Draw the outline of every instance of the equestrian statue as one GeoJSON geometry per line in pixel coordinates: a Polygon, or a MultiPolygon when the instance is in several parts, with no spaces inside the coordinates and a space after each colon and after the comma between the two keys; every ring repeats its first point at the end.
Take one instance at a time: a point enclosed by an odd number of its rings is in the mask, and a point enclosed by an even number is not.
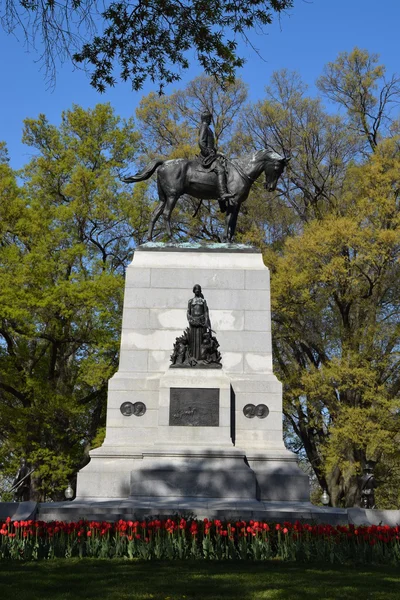
{"type": "Polygon", "coordinates": [[[201,124],[199,132],[200,155],[193,160],[183,159],[175,159],[167,160],[155,159],[140,173],[122,178],[125,183],[134,183],[149,179],[156,170],[159,202],[152,215],[148,231],[148,240],[152,240],[154,227],[159,218],[164,214],[168,236],[172,237],[170,220],[172,212],[180,197],[185,194],[200,199],[218,199],[221,212],[226,213],[223,242],[233,242],[240,205],[247,199],[252,185],[264,170],[265,176],[265,188],[271,192],[275,190],[279,179],[290,159],[275,152],[263,149],[239,158],[230,160],[217,151],[214,135],[210,126],[212,118],[210,111],[204,111],[201,116],[201,124]]]}

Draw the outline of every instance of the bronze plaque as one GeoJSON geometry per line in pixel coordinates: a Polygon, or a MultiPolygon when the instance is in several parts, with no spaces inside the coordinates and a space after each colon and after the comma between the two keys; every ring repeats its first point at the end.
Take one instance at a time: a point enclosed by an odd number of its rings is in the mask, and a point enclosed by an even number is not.
{"type": "Polygon", "coordinates": [[[219,388],[170,388],[170,405],[169,426],[188,426],[219,427],[219,388]]]}

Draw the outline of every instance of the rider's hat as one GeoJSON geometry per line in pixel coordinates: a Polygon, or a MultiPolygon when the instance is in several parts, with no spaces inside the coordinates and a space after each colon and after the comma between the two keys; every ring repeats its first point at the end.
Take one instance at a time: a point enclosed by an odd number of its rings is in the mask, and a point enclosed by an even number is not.
{"type": "Polygon", "coordinates": [[[368,460],[365,464],[365,469],[368,470],[374,470],[375,464],[376,466],[376,461],[368,460]]]}
{"type": "Polygon", "coordinates": [[[202,120],[210,117],[211,119],[212,115],[210,111],[206,109],[207,110],[204,110],[201,114],[201,118],[202,120]]]}

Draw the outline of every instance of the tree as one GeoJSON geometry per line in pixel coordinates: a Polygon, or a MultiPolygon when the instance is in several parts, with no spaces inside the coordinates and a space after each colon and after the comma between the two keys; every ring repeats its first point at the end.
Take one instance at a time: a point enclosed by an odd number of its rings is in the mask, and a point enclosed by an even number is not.
{"type": "Polygon", "coordinates": [[[247,106],[241,119],[232,144],[238,153],[266,147],[286,156],[291,156],[291,161],[280,180],[277,194],[267,196],[263,190],[254,188],[247,204],[248,218],[242,219],[242,227],[253,230],[253,241],[259,240],[263,248],[272,247],[275,252],[281,251],[286,238],[301,233],[305,225],[334,209],[340,195],[347,167],[359,152],[360,142],[348,130],[342,117],[330,114],[324,109],[321,99],[310,97],[299,75],[285,70],[273,74],[264,99],[247,106]]]}
{"type": "Polygon", "coordinates": [[[3,28],[9,33],[22,28],[26,41],[34,47],[38,37],[43,49],[43,58],[48,74],[54,77],[57,59],[71,58],[75,64],[85,64],[92,68],[91,83],[96,90],[103,91],[117,82],[113,72],[118,68],[122,80],[131,82],[134,90],[140,90],[147,78],[159,83],[160,91],[167,84],[180,79],[180,70],[189,68],[188,51],[194,51],[198,61],[206,73],[212,75],[223,84],[233,80],[235,69],[243,65],[244,61],[237,53],[237,38],[241,36],[247,40],[247,32],[254,28],[261,29],[272,22],[274,16],[293,6],[293,0],[242,0],[239,4],[226,0],[123,0],[108,2],[101,6],[94,0],[67,0],[63,5],[48,1],[42,2],[18,0],[6,3],[5,14],[2,19],[3,28]]]}
{"type": "Polygon", "coordinates": [[[0,193],[2,206],[0,258],[1,300],[0,319],[0,458],[7,472],[12,472],[19,457],[25,456],[34,469],[34,485],[37,498],[58,498],[68,478],[85,464],[88,448],[104,423],[107,382],[117,365],[125,266],[134,243],[140,243],[147,223],[148,209],[139,190],[133,199],[115,175],[137,152],[138,136],[131,121],[121,124],[109,105],[98,105],[91,111],[76,106],[63,114],[60,128],[50,125],[43,115],[25,121],[24,141],[37,152],[21,174],[23,186],[18,188],[14,176],[6,162],[1,163],[0,193]]]}
{"type": "MultiPolygon", "coordinates": [[[[399,396],[397,385],[399,366],[397,265],[398,257],[398,135],[389,110],[399,99],[394,76],[388,82],[378,79],[385,73],[375,57],[356,50],[328,66],[326,72],[335,73],[340,81],[336,87],[342,91],[348,84],[354,99],[359,98],[354,90],[362,72],[362,100],[359,105],[346,103],[346,115],[329,115],[323,108],[320,99],[308,99],[298,77],[286,72],[275,74],[267,91],[267,100],[247,109],[239,136],[246,144],[269,143],[274,149],[292,153],[292,160],[280,187],[280,196],[274,200],[275,210],[264,230],[271,243],[265,249],[265,257],[272,270],[275,369],[284,383],[284,407],[287,430],[297,450],[305,453],[322,487],[328,488],[333,504],[352,505],[360,501],[359,473],[367,458],[377,460],[381,479],[386,482],[393,475],[399,431],[397,415],[399,396]],[[375,131],[376,145],[369,143],[368,131],[375,131]]],[[[344,105],[343,96],[330,94],[330,99],[344,105]]],[[[327,92],[327,81],[321,78],[320,85],[327,92]]]]}
{"type": "Polygon", "coordinates": [[[270,257],[274,273],[272,285],[275,323],[274,348],[280,374],[285,386],[285,415],[302,444],[322,486],[329,491],[333,505],[351,506],[360,501],[359,474],[367,459],[380,462],[381,480],[387,479],[385,462],[392,463],[398,454],[400,394],[400,343],[399,260],[400,256],[399,177],[400,160],[393,141],[381,144],[367,163],[349,168],[337,211],[306,225],[301,235],[287,240],[281,257],[270,257]]]}
{"type": "MultiPolygon", "coordinates": [[[[375,57],[357,49],[342,55],[324,71],[335,74],[337,87],[342,92],[348,84],[354,104],[339,94],[328,97],[337,103],[338,114],[327,113],[320,98],[310,98],[298,75],[283,71],[273,75],[264,100],[246,108],[233,144],[249,149],[266,146],[293,157],[279,185],[278,194],[265,203],[265,195],[252,194],[247,205],[249,214],[242,222],[247,231],[253,226],[253,240],[260,244],[271,272],[274,357],[276,374],[284,382],[284,409],[287,440],[293,448],[307,458],[321,486],[328,489],[332,503],[350,506],[360,501],[360,484],[358,476],[366,459],[375,459],[382,486],[377,498],[388,507],[396,506],[399,496],[399,474],[396,470],[399,423],[397,418],[399,398],[398,260],[399,240],[398,122],[393,111],[400,97],[395,78],[383,79],[384,70],[375,57]],[[356,105],[356,89],[361,89],[363,99],[356,105]],[[368,132],[375,132],[375,144],[369,142],[368,132]],[[364,86],[355,85],[361,78],[364,86]]],[[[328,94],[328,83],[321,77],[320,88],[328,94]]]]}
{"type": "Polygon", "coordinates": [[[327,97],[345,108],[348,116],[348,125],[357,136],[363,138],[367,147],[365,150],[375,151],[380,140],[390,134],[390,128],[392,121],[391,110],[400,104],[400,77],[393,75],[389,79],[385,77],[386,68],[378,64],[379,56],[360,49],[356,47],[351,53],[341,52],[336,60],[325,67],[324,73],[317,82],[319,88],[327,97]]]}

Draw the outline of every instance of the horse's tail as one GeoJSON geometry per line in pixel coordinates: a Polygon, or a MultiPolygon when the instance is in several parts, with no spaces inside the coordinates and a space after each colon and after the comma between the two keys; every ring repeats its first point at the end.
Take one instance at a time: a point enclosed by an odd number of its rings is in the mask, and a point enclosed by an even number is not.
{"type": "Polygon", "coordinates": [[[165,161],[161,159],[153,159],[149,164],[143,171],[134,175],[121,178],[124,183],[133,183],[142,181],[146,180],[151,177],[158,167],[162,165],[165,161]]]}

